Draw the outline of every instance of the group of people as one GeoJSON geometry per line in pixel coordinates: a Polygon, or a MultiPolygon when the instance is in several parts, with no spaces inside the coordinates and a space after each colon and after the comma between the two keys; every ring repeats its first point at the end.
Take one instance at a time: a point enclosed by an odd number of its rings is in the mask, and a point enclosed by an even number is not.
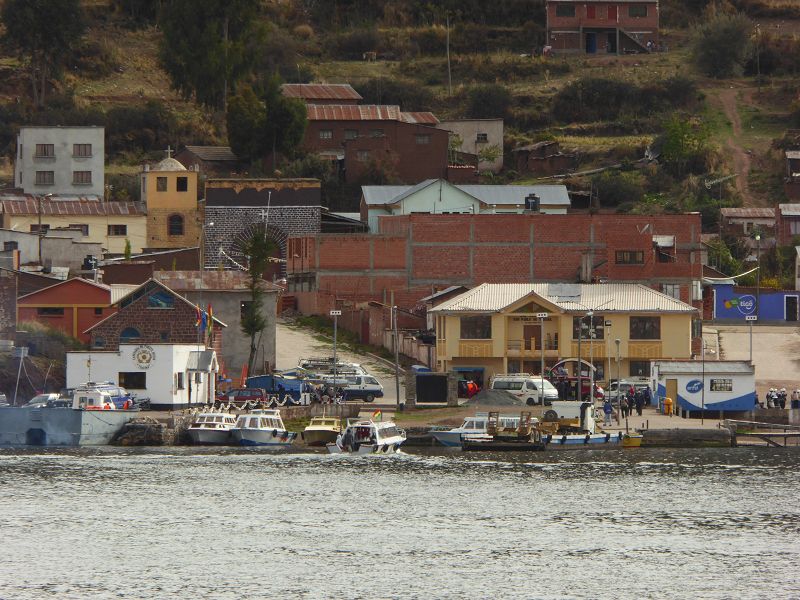
{"type": "MultiPolygon", "coordinates": [[[[788,396],[786,388],[771,388],[766,392],[764,402],[759,402],[757,397],[756,401],[761,408],[775,408],[786,409],[788,396]]],[[[795,409],[800,408],[800,388],[796,388],[791,393],[791,403],[790,408],[795,409]]]]}
{"type": "MultiPolygon", "coordinates": [[[[643,389],[635,389],[632,385],[625,394],[620,396],[619,405],[622,418],[626,418],[633,415],[635,410],[637,416],[642,416],[644,407],[650,404],[652,399],[651,391],[649,387],[643,389]]],[[[604,425],[611,425],[611,420],[614,409],[610,398],[606,398],[602,408],[604,419],[604,425]]]]}

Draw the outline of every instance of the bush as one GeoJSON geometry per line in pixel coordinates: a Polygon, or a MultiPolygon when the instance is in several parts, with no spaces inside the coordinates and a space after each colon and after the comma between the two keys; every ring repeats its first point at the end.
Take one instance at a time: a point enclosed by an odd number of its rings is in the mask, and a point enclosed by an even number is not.
{"type": "Polygon", "coordinates": [[[362,59],[364,53],[375,51],[379,47],[380,41],[380,37],[377,29],[353,29],[338,33],[330,34],[326,40],[325,47],[327,51],[333,58],[344,59],[362,59]]]}
{"type": "Polygon", "coordinates": [[[749,38],[753,28],[751,21],[742,14],[723,14],[712,18],[694,28],[691,41],[692,55],[695,64],[703,74],[717,78],[724,78],[734,76],[741,73],[748,53],[749,45],[749,38]]]}
{"type": "Polygon", "coordinates": [[[512,96],[508,89],[501,85],[480,85],[467,90],[467,102],[466,113],[468,118],[505,118],[509,113],[513,100],[512,96]]]}
{"type": "Polygon", "coordinates": [[[170,135],[175,123],[175,119],[166,107],[158,101],[150,100],[142,106],[120,106],[111,108],[106,115],[105,122],[106,150],[108,157],[129,152],[147,152],[159,148],[164,148],[170,143],[174,143],[170,135]]]}
{"type": "Polygon", "coordinates": [[[373,78],[355,86],[363,98],[362,104],[395,104],[400,106],[403,111],[422,111],[431,110],[434,100],[433,94],[427,89],[409,80],[396,78],[387,79],[379,78],[373,78]]]}
{"type": "Polygon", "coordinates": [[[597,191],[597,197],[602,207],[616,207],[625,204],[641,202],[644,195],[644,188],[642,184],[640,175],[636,172],[628,172],[624,173],[615,171],[607,170],[593,178],[592,182],[597,191]]]}
{"type": "Polygon", "coordinates": [[[85,76],[92,79],[99,79],[110,75],[120,69],[120,64],[115,47],[106,43],[91,39],[84,41],[75,51],[74,54],[75,68],[85,76]]]}
{"type": "Polygon", "coordinates": [[[308,40],[314,37],[314,30],[310,25],[306,24],[301,24],[294,27],[293,32],[296,37],[303,40],[308,40]]]}

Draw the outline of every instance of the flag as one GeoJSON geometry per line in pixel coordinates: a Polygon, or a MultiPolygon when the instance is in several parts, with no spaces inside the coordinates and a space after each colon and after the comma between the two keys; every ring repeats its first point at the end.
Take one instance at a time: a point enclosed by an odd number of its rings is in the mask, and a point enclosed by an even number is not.
{"type": "Polygon", "coordinates": [[[208,338],[209,344],[212,340],[213,330],[213,313],[211,304],[209,303],[207,306],[208,333],[208,338]]]}
{"type": "Polygon", "coordinates": [[[380,409],[376,409],[372,414],[372,419],[382,421],[382,412],[380,409]]]}
{"type": "Polygon", "coordinates": [[[196,306],[196,321],[195,326],[198,327],[201,325],[201,311],[199,306],[196,306]]]}

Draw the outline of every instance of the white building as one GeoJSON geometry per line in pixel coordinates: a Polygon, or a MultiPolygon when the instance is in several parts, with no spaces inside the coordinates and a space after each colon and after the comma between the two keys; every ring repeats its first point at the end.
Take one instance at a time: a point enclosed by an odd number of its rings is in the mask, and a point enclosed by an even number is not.
{"type": "Polygon", "coordinates": [[[67,352],[66,369],[66,385],[70,389],[89,381],[111,381],[133,393],[139,398],[149,398],[153,409],[166,410],[185,408],[189,406],[206,404],[215,397],[215,375],[218,371],[216,352],[192,344],[120,344],[118,351],[105,351],[99,350],[67,352]]]}
{"type": "Polygon", "coordinates": [[[15,167],[15,187],[23,189],[26,194],[43,195],[47,194],[104,197],[104,126],[28,126],[20,128],[17,138],[17,147],[15,167]]]}
{"type": "Polygon", "coordinates": [[[496,154],[494,160],[478,160],[478,170],[482,172],[489,171],[496,173],[500,172],[503,167],[504,122],[502,118],[494,119],[464,119],[439,122],[435,127],[451,132],[451,141],[456,135],[461,143],[457,149],[463,152],[478,155],[484,151],[496,154]]]}
{"type": "Polygon", "coordinates": [[[429,179],[415,185],[362,186],[361,220],[368,223],[370,232],[378,233],[378,217],[382,216],[418,213],[429,214],[477,214],[539,212],[545,214],[566,214],[570,206],[570,200],[566,185],[491,185],[453,184],[441,179],[429,179]]]}
{"type": "Polygon", "coordinates": [[[755,403],[755,369],[748,361],[698,360],[665,360],[652,362],[651,373],[656,396],[659,402],[668,397],[673,400],[673,411],[677,413],[709,411],[716,412],[724,411],[745,412],[753,410],[755,403]]]}

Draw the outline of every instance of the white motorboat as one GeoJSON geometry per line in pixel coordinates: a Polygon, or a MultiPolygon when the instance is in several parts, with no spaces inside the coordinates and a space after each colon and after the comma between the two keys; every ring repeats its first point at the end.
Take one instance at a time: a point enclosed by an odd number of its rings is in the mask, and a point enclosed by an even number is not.
{"type": "Polygon", "coordinates": [[[335,443],[326,444],[326,447],[331,454],[387,454],[397,452],[406,439],[406,433],[397,427],[395,423],[390,421],[356,420],[349,420],[342,437],[335,443]]]}
{"type": "Polygon", "coordinates": [[[187,431],[194,444],[229,444],[231,437],[231,430],[236,426],[237,416],[223,412],[204,412],[199,414],[187,431]]]}
{"type": "MultiPolygon", "coordinates": [[[[432,428],[430,431],[431,435],[442,445],[448,447],[462,447],[463,436],[483,436],[487,435],[487,425],[489,417],[488,412],[480,412],[471,417],[465,418],[461,426],[450,429],[442,429],[432,428]]],[[[514,415],[499,415],[498,423],[500,431],[506,430],[513,431],[518,429],[520,421],[520,414],[514,415]]]]}
{"type": "Polygon", "coordinates": [[[245,414],[239,415],[236,424],[231,430],[231,436],[234,443],[245,446],[288,446],[292,444],[297,434],[286,430],[279,411],[275,409],[258,409],[245,414]]]}

